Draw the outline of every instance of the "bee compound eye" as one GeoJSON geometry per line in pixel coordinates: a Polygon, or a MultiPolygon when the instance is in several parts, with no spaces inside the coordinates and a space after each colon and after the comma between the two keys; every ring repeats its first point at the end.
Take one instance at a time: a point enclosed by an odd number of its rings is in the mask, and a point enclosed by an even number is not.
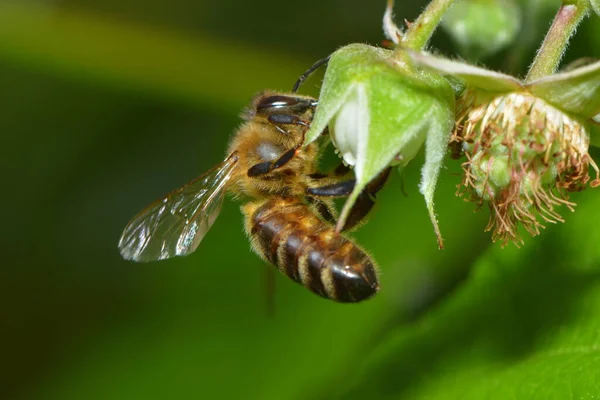
{"type": "Polygon", "coordinates": [[[299,99],[295,97],[282,95],[273,95],[262,98],[258,103],[256,107],[258,113],[263,113],[268,110],[273,110],[282,109],[295,106],[299,104],[299,99]]]}

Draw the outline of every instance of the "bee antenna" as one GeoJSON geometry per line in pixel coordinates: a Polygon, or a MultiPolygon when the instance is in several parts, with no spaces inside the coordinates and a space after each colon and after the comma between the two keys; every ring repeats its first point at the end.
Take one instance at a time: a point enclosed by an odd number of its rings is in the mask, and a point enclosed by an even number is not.
{"type": "Polygon", "coordinates": [[[322,66],[328,62],[331,56],[331,55],[319,60],[301,75],[293,86],[292,93],[297,93],[298,90],[300,86],[304,81],[310,77],[310,75],[322,66]]]}

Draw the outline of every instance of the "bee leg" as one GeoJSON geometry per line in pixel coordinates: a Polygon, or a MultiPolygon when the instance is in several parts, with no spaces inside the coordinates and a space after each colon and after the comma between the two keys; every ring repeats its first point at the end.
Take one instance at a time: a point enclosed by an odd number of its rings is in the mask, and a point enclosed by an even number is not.
{"type": "Polygon", "coordinates": [[[272,162],[266,161],[268,162],[263,162],[255,165],[248,169],[247,174],[248,177],[256,177],[261,176],[267,174],[272,171],[272,162]]]}
{"type": "Polygon", "coordinates": [[[316,172],[307,176],[312,179],[317,181],[322,179],[335,177],[337,178],[342,177],[346,175],[351,171],[350,167],[342,162],[332,171],[328,173],[316,172]]]}
{"type": "Polygon", "coordinates": [[[272,162],[268,161],[257,164],[253,166],[248,170],[247,175],[250,177],[255,177],[267,174],[271,172],[276,169],[280,168],[289,162],[296,154],[299,148],[299,146],[291,149],[287,151],[276,160],[272,162]]]}
{"type": "Polygon", "coordinates": [[[315,206],[316,211],[322,219],[331,224],[335,224],[336,220],[336,217],[331,204],[327,201],[310,196],[305,196],[306,200],[311,204],[315,206]]]}
{"type": "MultiPolygon", "coordinates": [[[[391,168],[387,168],[365,187],[365,188],[358,196],[349,213],[342,231],[351,229],[364,219],[374,205],[376,193],[381,189],[389,176],[391,168]]],[[[353,179],[319,187],[310,187],[306,189],[307,194],[315,196],[328,197],[345,197],[350,195],[354,188],[356,181],[353,179]]]]}
{"type": "Polygon", "coordinates": [[[373,207],[375,203],[375,194],[370,193],[363,191],[357,198],[349,213],[347,217],[344,225],[341,231],[346,231],[352,229],[364,219],[368,214],[373,207]]]}
{"type": "Polygon", "coordinates": [[[323,197],[346,197],[350,195],[355,187],[356,181],[355,179],[350,179],[352,180],[343,181],[323,186],[317,187],[310,187],[306,189],[306,193],[310,195],[318,196],[323,197]]]}
{"type": "MultiPolygon", "coordinates": [[[[355,178],[354,179],[338,182],[331,184],[318,187],[310,187],[306,189],[306,194],[323,197],[345,197],[350,195],[354,189],[356,182],[355,178]]],[[[367,185],[363,191],[364,192],[374,195],[381,189],[387,180],[391,170],[390,166],[383,171],[367,185]]],[[[334,174],[345,174],[347,171],[345,165],[343,169],[339,167],[335,170],[334,174]]],[[[313,179],[319,179],[327,177],[327,175],[317,173],[312,175],[313,179]]]]}
{"type": "Polygon", "coordinates": [[[342,229],[344,231],[351,229],[363,220],[374,206],[377,192],[381,189],[387,180],[391,171],[391,167],[388,167],[383,171],[374,179],[368,184],[358,197],[349,213],[345,223],[342,229]]]}
{"type": "Polygon", "coordinates": [[[389,176],[392,169],[392,167],[389,167],[384,170],[368,184],[365,190],[374,195],[379,191],[380,191],[386,182],[389,176]]]}
{"type": "Polygon", "coordinates": [[[334,169],[333,174],[336,176],[343,176],[347,174],[351,171],[351,169],[348,165],[343,162],[342,162],[334,169]]]}
{"type": "Polygon", "coordinates": [[[320,180],[325,178],[329,178],[330,176],[329,174],[318,172],[310,174],[309,173],[308,177],[314,180],[320,180]]]}
{"type": "Polygon", "coordinates": [[[330,56],[328,56],[318,61],[301,75],[293,86],[292,93],[297,93],[298,90],[300,86],[304,81],[310,77],[310,75],[318,69],[323,65],[329,62],[330,56]]]}
{"type": "MultiPolygon", "coordinates": [[[[344,231],[351,229],[365,217],[374,205],[374,198],[371,198],[372,195],[365,190],[360,193],[350,212],[342,229],[344,231]]],[[[356,180],[352,179],[353,180],[344,181],[319,187],[310,187],[306,189],[307,194],[315,196],[326,197],[348,197],[354,189],[356,180]]],[[[331,221],[327,222],[335,223],[331,221]]]]}

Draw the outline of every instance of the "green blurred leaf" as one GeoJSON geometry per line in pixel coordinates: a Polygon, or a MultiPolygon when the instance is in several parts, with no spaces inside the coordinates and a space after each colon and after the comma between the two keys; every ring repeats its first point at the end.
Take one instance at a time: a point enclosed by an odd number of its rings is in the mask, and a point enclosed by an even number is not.
{"type": "Polygon", "coordinates": [[[494,247],[478,261],[468,281],[443,305],[412,326],[399,328],[382,341],[369,359],[365,361],[360,383],[342,397],[346,399],[376,398],[381,399],[565,399],[594,398],[600,391],[600,338],[598,334],[600,319],[600,231],[596,226],[600,216],[598,191],[588,191],[580,197],[584,201],[574,214],[568,215],[566,224],[550,229],[531,241],[523,249],[494,247]]]}
{"type": "MultiPolygon", "coordinates": [[[[35,1],[0,0],[0,51],[2,102],[0,113],[7,157],[3,157],[7,180],[5,201],[4,258],[1,279],[3,376],[0,380],[1,399],[163,399],[167,398],[324,399],[326,394],[347,387],[357,369],[374,364],[369,354],[380,342],[389,346],[388,330],[395,336],[409,318],[425,313],[463,278],[481,248],[489,245],[489,234],[482,233],[488,213],[473,213],[473,205],[454,198],[460,163],[447,162],[451,170],[442,169],[437,192],[437,208],[447,245],[444,251],[434,250],[428,218],[417,190],[420,175],[416,168],[405,168],[402,184],[409,196],[402,195],[397,174],[377,196],[378,203],[369,222],[353,235],[376,259],[382,271],[381,292],[368,303],[346,307],[320,299],[284,277],[277,277],[277,309],[275,317],[266,319],[262,276],[265,265],[248,249],[237,204],[227,202],[221,216],[195,255],[183,259],[145,265],[127,263],[119,258],[116,243],[124,224],[139,208],[219,161],[228,135],[240,121],[232,119],[253,92],[263,87],[288,88],[310,62],[293,61],[299,55],[325,51],[353,39],[376,43],[381,34],[363,1],[346,2],[342,15],[338,8],[313,1],[301,10],[294,3],[189,1],[161,2],[97,0],[35,1]],[[192,37],[127,22],[124,17],[191,29],[199,27],[208,33],[192,37]],[[284,36],[275,22],[285,11],[292,26],[315,28],[284,36]],[[157,36],[187,45],[168,48],[142,43],[157,36]],[[111,11],[111,15],[64,11],[65,4],[111,11]],[[253,41],[292,49],[278,56],[265,45],[253,49],[253,41]],[[45,3],[47,9],[15,7],[20,3],[45,3]],[[259,18],[270,22],[255,28],[259,18]]],[[[389,384],[376,379],[376,389],[362,398],[397,397],[398,379],[410,379],[418,373],[436,372],[436,361],[461,348],[444,349],[438,338],[429,336],[418,342],[420,349],[429,347],[433,360],[420,350],[423,360],[390,354],[407,369],[391,368],[389,384]]],[[[600,31],[590,18],[570,48],[580,57],[600,48],[600,31]]],[[[449,323],[463,328],[445,342],[449,345],[481,336],[470,312],[464,322],[459,314],[449,323]]],[[[536,291],[540,304],[546,297],[559,296],[552,304],[571,301],[559,285],[556,290],[536,291]]],[[[425,3],[402,2],[400,15],[412,15],[425,3]]],[[[588,239],[588,230],[569,240],[588,239]]],[[[520,35],[518,44],[527,42],[532,35],[520,35]]]]}
{"type": "MultiPolygon", "coordinates": [[[[383,271],[382,290],[375,298],[360,305],[341,305],[322,299],[277,273],[277,307],[274,317],[265,316],[263,281],[264,268],[270,268],[251,252],[240,227],[242,218],[234,202],[226,202],[221,215],[197,251],[191,256],[159,263],[135,264],[117,260],[116,240],[128,217],[124,211],[118,221],[104,217],[105,209],[98,208],[96,220],[105,220],[114,228],[97,239],[112,248],[114,262],[98,261],[98,274],[108,269],[119,283],[125,275],[136,284],[122,288],[131,297],[143,289],[145,307],[121,318],[110,315],[110,321],[68,344],[57,364],[26,399],[80,399],[135,398],[158,399],[170,398],[279,399],[320,398],[323,390],[347,383],[337,375],[348,373],[360,365],[387,329],[408,317],[422,312],[460,278],[477,253],[489,240],[481,231],[485,216],[472,214],[470,205],[453,197],[455,178],[444,172],[438,194],[453,201],[440,203],[439,210],[442,226],[451,227],[460,225],[462,229],[448,229],[447,251],[437,251],[432,241],[428,218],[416,189],[420,173],[414,168],[405,175],[408,198],[402,197],[397,176],[393,176],[386,188],[378,194],[378,204],[370,222],[356,233],[358,243],[368,249],[383,271]],[[472,252],[463,251],[467,243],[472,252]]],[[[72,245],[80,249],[76,264],[85,256],[87,239],[72,227],[73,222],[62,230],[77,238],[64,244],[60,234],[47,244],[47,248],[72,245]]],[[[107,198],[123,197],[123,189],[98,188],[92,181],[87,190],[104,192],[107,198]]],[[[73,266],[89,275],[88,259],[85,266],[73,266]]],[[[110,292],[100,299],[110,303],[114,292],[110,292]]],[[[94,281],[100,290],[106,286],[94,281]]]]}
{"type": "Polygon", "coordinates": [[[290,90],[296,77],[302,73],[310,61],[303,63],[290,56],[276,53],[267,49],[247,48],[242,44],[223,41],[214,37],[188,36],[154,27],[139,26],[96,14],[12,3],[0,4],[0,58],[23,64],[49,68],[66,75],[92,81],[110,82],[130,90],[138,90],[195,103],[200,102],[223,108],[239,107],[241,99],[246,99],[259,88],[267,88],[290,90]]]}
{"type": "Polygon", "coordinates": [[[520,9],[513,0],[458,0],[443,18],[442,25],[458,45],[462,53],[470,59],[475,60],[494,54],[513,42],[521,26],[521,14],[520,9]]]}

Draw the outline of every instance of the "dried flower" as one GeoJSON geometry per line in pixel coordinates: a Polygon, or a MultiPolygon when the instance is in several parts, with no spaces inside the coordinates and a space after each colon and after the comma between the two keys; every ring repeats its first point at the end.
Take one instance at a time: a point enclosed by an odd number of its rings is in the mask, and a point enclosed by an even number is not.
{"type": "Polygon", "coordinates": [[[458,122],[453,141],[461,143],[467,161],[463,163],[464,175],[460,193],[466,193],[468,198],[480,203],[484,201],[490,205],[491,217],[487,230],[493,230],[493,240],[499,239],[504,243],[510,240],[519,240],[516,223],[521,224],[532,235],[538,235],[544,222],[564,222],[556,210],[557,206],[564,205],[572,210],[574,205],[568,199],[568,192],[583,190],[590,180],[589,171],[590,166],[596,171],[596,178],[591,183],[592,187],[600,185],[598,178],[598,168],[588,154],[589,134],[585,125],[542,100],[526,93],[513,93],[496,97],[484,104],[467,107],[467,111],[458,122]]]}
{"type": "Polygon", "coordinates": [[[569,201],[568,193],[584,189],[588,184],[593,187],[600,186],[598,168],[588,153],[593,120],[600,110],[600,62],[526,83],[509,76],[421,53],[412,52],[411,57],[419,64],[464,80],[466,89],[458,101],[457,121],[451,143],[455,156],[464,154],[467,160],[463,165],[465,175],[458,191],[479,204],[488,203],[492,214],[487,229],[492,230],[494,240],[521,242],[517,225],[522,225],[531,235],[537,235],[545,223],[563,222],[556,208],[562,204],[572,211],[575,204],[569,201]],[[590,168],[595,170],[595,179],[589,177],[590,168]]]}

